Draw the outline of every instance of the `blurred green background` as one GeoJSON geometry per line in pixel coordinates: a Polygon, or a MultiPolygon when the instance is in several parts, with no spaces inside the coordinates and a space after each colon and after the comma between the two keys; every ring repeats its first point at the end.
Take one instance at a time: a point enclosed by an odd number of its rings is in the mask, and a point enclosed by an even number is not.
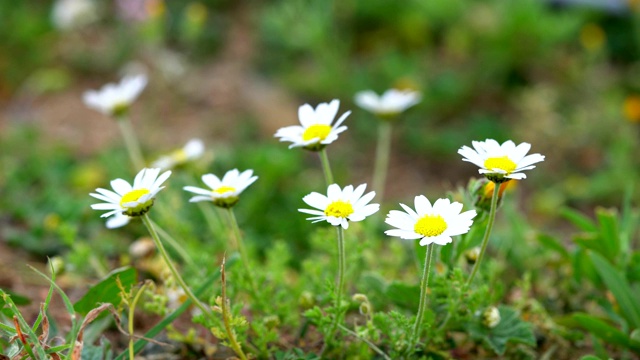
{"type": "Polygon", "coordinates": [[[149,160],[184,144],[191,137],[201,137],[207,145],[209,157],[178,172],[165,201],[163,219],[176,224],[203,216],[185,203],[187,196],[180,191],[182,184],[198,184],[201,173],[252,168],[260,178],[237,209],[256,247],[268,248],[269,238],[286,239],[294,249],[305,252],[307,226],[303,216],[294,215],[303,194],[323,188],[323,180],[315,154],[289,150],[272,137],[277,128],[297,123],[297,106],[341,99],[341,112],[353,110],[346,123],[350,128],[329,151],[340,184],[370,182],[377,120],[353,104],[353,93],[366,89],[409,88],[421,91],[424,99],[394,125],[394,145],[385,208],[399,202],[409,202],[416,193],[436,196],[465,183],[478,170],[460,160],[456,149],[487,137],[533,144],[532,150],[548,157],[520,186],[518,203],[533,224],[543,228],[562,228],[555,215],[561,206],[577,207],[589,214],[595,205],[619,206],[625,190],[635,184],[638,173],[638,127],[640,123],[640,38],[638,2],[522,1],[384,1],[380,0],[312,1],[173,1],[151,0],[93,1],[74,18],[72,7],[57,13],[56,6],[78,6],[86,1],[24,2],[0,0],[0,160],[3,168],[0,177],[1,240],[41,256],[64,253],[81,238],[115,257],[126,245],[122,233],[144,234],[141,225],[106,232],[86,193],[116,177],[132,177],[115,123],[83,106],[81,92],[118,80],[123,74],[144,71],[151,83],[134,106],[133,121],[149,160]]]}

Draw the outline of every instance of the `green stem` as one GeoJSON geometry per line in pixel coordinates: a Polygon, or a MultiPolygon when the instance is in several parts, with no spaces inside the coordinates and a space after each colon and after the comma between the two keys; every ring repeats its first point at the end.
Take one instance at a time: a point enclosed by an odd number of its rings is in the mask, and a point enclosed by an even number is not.
{"type": "Polygon", "coordinates": [[[488,244],[488,240],[494,224],[497,210],[497,204],[499,195],[500,183],[494,183],[494,188],[493,195],[491,201],[491,205],[488,222],[482,242],[481,249],[480,253],[475,263],[471,273],[467,282],[467,286],[470,285],[474,277],[477,272],[484,254],[486,250],[488,244]]]}
{"type": "Polygon", "coordinates": [[[235,352],[242,360],[246,360],[248,359],[237,340],[235,334],[231,325],[231,318],[230,311],[228,307],[228,303],[226,291],[226,279],[224,265],[224,259],[221,268],[222,290],[221,308],[224,326],[227,333],[227,337],[232,348],[235,352]]]}
{"type": "Polygon", "coordinates": [[[241,261],[245,270],[245,275],[248,280],[250,284],[252,294],[255,300],[260,304],[260,299],[256,285],[254,280],[252,274],[247,253],[242,240],[241,235],[237,221],[233,211],[231,208],[228,208],[228,212],[231,226],[233,231],[236,242],[236,246],[239,252],[241,257],[241,261]]]}
{"type": "Polygon", "coordinates": [[[376,193],[376,199],[382,199],[384,193],[389,161],[391,149],[392,129],[390,121],[379,121],[378,130],[378,136],[373,178],[373,189],[376,193]]]}
{"type": "Polygon", "coordinates": [[[116,121],[118,124],[122,135],[131,161],[137,171],[142,170],[145,166],[144,158],[143,158],[141,150],[130,121],[128,117],[123,116],[117,118],[116,121]]]}
{"type": "Polygon", "coordinates": [[[328,157],[326,152],[326,148],[324,148],[318,152],[322,163],[322,166],[326,181],[328,186],[334,183],[333,175],[331,169],[328,157]]]}
{"type": "Polygon", "coordinates": [[[344,331],[364,342],[374,351],[384,358],[386,360],[392,360],[391,358],[378,347],[370,341],[357,333],[353,331],[342,325],[339,325],[339,328],[344,331]]]}
{"type": "Polygon", "coordinates": [[[344,284],[344,278],[346,259],[345,254],[344,235],[344,231],[342,226],[337,226],[338,250],[338,271],[337,284],[335,304],[336,314],[327,339],[331,341],[340,321],[342,313],[341,305],[342,295],[344,284]]]}
{"type": "Polygon", "coordinates": [[[169,257],[154,227],[153,226],[148,214],[144,214],[142,217],[143,222],[147,228],[157,248],[171,272],[175,279],[179,284],[182,288],[185,293],[202,312],[206,316],[212,318],[212,315],[209,311],[195,296],[185,282],[176,269],[173,263],[169,257]]]}
{"type": "Polygon", "coordinates": [[[195,265],[194,261],[183,247],[169,234],[159,226],[155,222],[151,221],[152,224],[159,234],[178,254],[185,262],[188,266],[194,267],[195,265]]]}
{"type": "Polygon", "coordinates": [[[424,312],[426,307],[428,286],[430,271],[433,250],[435,245],[432,243],[427,246],[427,250],[421,283],[421,292],[418,312],[414,326],[412,337],[411,336],[409,351],[412,351],[419,339],[422,327],[422,321],[424,317],[424,312]]]}
{"type": "Polygon", "coordinates": [[[129,359],[134,360],[135,354],[134,340],[133,336],[134,332],[134,320],[135,308],[138,301],[140,297],[147,285],[146,281],[140,288],[136,294],[132,302],[129,307],[128,328],[130,337],[129,342],[129,359]]]}

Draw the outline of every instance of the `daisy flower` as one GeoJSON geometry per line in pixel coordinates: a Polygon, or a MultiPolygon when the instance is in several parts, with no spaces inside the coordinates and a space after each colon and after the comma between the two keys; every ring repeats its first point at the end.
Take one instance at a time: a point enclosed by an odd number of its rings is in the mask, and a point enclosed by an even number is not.
{"type": "Polygon", "coordinates": [[[206,174],[202,176],[202,180],[210,189],[205,189],[192,186],[185,186],[183,190],[197,194],[189,200],[190,202],[211,201],[217,206],[225,208],[230,208],[239,201],[239,195],[249,186],[259,178],[253,175],[253,170],[247,170],[240,173],[237,168],[227,172],[221,180],[215,174],[206,174]]]}
{"type": "Polygon", "coordinates": [[[520,171],[529,170],[535,168],[534,164],[545,160],[545,156],[537,154],[526,155],[532,146],[527,143],[522,143],[516,146],[513,141],[509,140],[500,145],[496,140],[488,139],[485,141],[472,141],[473,149],[465,145],[457,152],[464,157],[462,161],[467,161],[473,163],[479,167],[479,173],[484,174],[489,180],[499,183],[507,181],[511,179],[525,179],[526,175],[520,171]]]}
{"type": "Polygon", "coordinates": [[[199,158],[204,152],[204,145],[201,139],[191,139],[185,146],[172,152],[169,154],[162,156],[152,163],[152,167],[157,167],[163,169],[170,169],[174,167],[199,158]]]}
{"type": "Polygon", "coordinates": [[[421,101],[421,94],[415,91],[405,90],[390,89],[380,96],[379,96],[373,91],[369,90],[358,92],[355,96],[355,103],[360,107],[382,118],[388,119],[392,118],[410,107],[415,105],[421,101]]]}
{"type": "Polygon", "coordinates": [[[386,235],[399,237],[402,239],[420,239],[420,245],[425,246],[434,243],[440,245],[445,245],[452,242],[452,236],[460,235],[468,232],[473,222],[472,220],[476,215],[476,210],[471,210],[460,214],[463,204],[456,202],[451,203],[450,199],[439,199],[432,205],[424,195],[414,197],[415,211],[404,204],[399,204],[406,212],[394,210],[390,211],[385,221],[388,224],[397,228],[385,231],[386,235]]]}
{"type": "Polygon", "coordinates": [[[139,95],[145,87],[148,81],[146,75],[138,75],[136,76],[127,76],[123,78],[119,84],[110,83],[102,87],[99,91],[93,90],[86,91],[83,95],[83,100],[85,105],[106,115],[117,117],[125,115],[128,111],[131,104],[139,95]]]}
{"type": "Polygon", "coordinates": [[[95,3],[90,0],[57,0],[54,5],[52,10],[51,17],[53,23],[55,27],[61,30],[73,30],[89,24],[98,19],[98,15],[95,3]]]}
{"type": "Polygon", "coordinates": [[[354,189],[352,185],[346,186],[342,191],[337,184],[333,184],[328,187],[327,196],[316,192],[312,192],[304,197],[303,201],[310,206],[319,210],[305,209],[298,209],[301,212],[316,216],[306,219],[315,222],[326,221],[335,226],[342,226],[342,228],[347,229],[349,225],[349,221],[361,221],[378,211],[380,206],[379,204],[368,204],[376,194],[372,191],[363,196],[367,184],[363,184],[354,189]]]}
{"type": "Polygon", "coordinates": [[[106,202],[90,205],[93,210],[109,210],[108,212],[101,215],[101,217],[113,217],[107,221],[107,227],[111,228],[123,226],[128,223],[130,217],[136,217],[141,216],[147,213],[153,205],[157,193],[164,188],[163,184],[171,174],[169,170],[160,175],[161,168],[143,168],[136,176],[132,185],[128,182],[122,179],[116,179],[110,182],[114,191],[100,188],[96,189],[96,193],[91,193],[90,196],[106,202]]]}
{"type": "Polygon", "coordinates": [[[351,111],[346,112],[332,125],[331,125],[338,111],[339,105],[339,100],[335,99],[328,103],[322,103],[317,106],[315,110],[308,104],[303,105],[299,107],[298,115],[301,125],[288,126],[280,129],[276,132],[275,137],[279,137],[281,141],[288,141],[292,143],[288,148],[303,147],[308,150],[317,151],[322,150],[325,146],[337,140],[339,134],[348,128],[341,125],[351,111]]]}

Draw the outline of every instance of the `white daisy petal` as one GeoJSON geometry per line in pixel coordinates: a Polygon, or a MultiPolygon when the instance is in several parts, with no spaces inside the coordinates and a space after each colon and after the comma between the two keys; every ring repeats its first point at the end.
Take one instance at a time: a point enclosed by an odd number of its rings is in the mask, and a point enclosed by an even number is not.
{"type": "Polygon", "coordinates": [[[331,126],[338,111],[339,105],[339,100],[335,99],[329,103],[321,103],[315,109],[308,104],[301,105],[298,110],[298,115],[301,126],[298,125],[285,127],[276,131],[275,136],[282,141],[291,142],[290,148],[299,147],[303,147],[309,150],[318,151],[334,141],[338,139],[338,134],[346,130],[346,126],[341,126],[342,123],[350,113],[349,111],[345,113],[331,126]]]}
{"type": "Polygon", "coordinates": [[[385,231],[386,235],[399,237],[403,239],[421,239],[419,245],[424,246],[434,243],[440,245],[446,245],[452,241],[451,236],[467,233],[472,223],[472,219],[477,213],[473,210],[461,214],[462,204],[455,202],[452,203],[449,199],[439,199],[434,202],[432,206],[428,199],[423,195],[415,196],[414,203],[416,207],[416,211],[403,204],[400,204],[406,212],[395,210],[390,211],[385,221],[388,224],[396,228],[385,231]]]}
{"type": "Polygon", "coordinates": [[[324,220],[334,226],[341,226],[346,230],[349,226],[349,221],[361,221],[379,210],[379,204],[369,204],[375,194],[373,192],[363,195],[366,184],[363,184],[354,189],[351,184],[342,189],[336,184],[331,184],[327,189],[327,196],[314,192],[303,197],[303,201],[308,205],[317,209],[298,209],[301,212],[319,216],[312,218],[308,218],[308,220],[324,220]]]}
{"type": "Polygon", "coordinates": [[[420,100],[421,96],[419,92],[403,90],[389,89],[381,96],[370,90],[357,93],[354,100],[359,107],[371,112],[380,117],[392,117],[404,111],[410,107],[416,105],[420,100]]]}
{"type": "Polygon", "coordinates": [[[491,139],[487,139],[483,142],[479,141],[472,141],[473,149],[466,146],[461,147],[457,152],[463,156],[463,161],[471,162],[480,168],[478,173],[483,174],[491,181],[500,183],[512,179],[523,179],[527,176],[520,172],[534,168],[533,164],[544,161],[545,156],[537,154],[526,155],[532,146],[527,143],[522,143],[516,146],[514,142],[509,140],[500,145],[496,140],[491,139]]]}
{"type": "Polygon", "coordinates": [[[206,174],[201,177],[202,181],[211,189],[205,189],[192,186],[186,186],[182,189],[199,195],[191,198],[189,202],[209,201],[213,202],[216,206],[227,208],[231,207],[237,203],[239,199],[239,195],[250,185],[254,183],[259,178],[253,175],[253,170],[248,170],[241,172],[237,169],[232,169],[223,175],[222,180],[217,176],[213,174],[206,174]]]}

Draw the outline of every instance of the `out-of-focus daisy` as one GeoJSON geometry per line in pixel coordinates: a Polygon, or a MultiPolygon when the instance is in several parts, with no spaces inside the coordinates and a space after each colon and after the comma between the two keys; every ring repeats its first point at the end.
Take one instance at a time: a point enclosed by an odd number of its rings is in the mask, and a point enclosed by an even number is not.
{"type": "Polygon", "coordinates": [[[336,184],[332,184],[328,188],[326,196],[316,192],[312,192],[304,197],[303,201],[310,206],[319,210],[307,209],[299,209],[300,212],[310,214],[315,216],[306,219],[315,222],[326,221],[335,226],[342,226],[342,228],[347,229],[349,225],[349,221],[361,221],[378,211],[380,206],[379,204],[369,204],[375,195],[373,191],[363,195],[367,184],[363,184],[354,189],[353,185],[349,185],[342,189],[336,184]]]}
{"type": "Polygon", "coordinates": [[[126,115],[132,103],[139,95],[145,87],[148,81],[146,75],[137,75],[135,76],[127,76],[122,79],[119,84],[110,83],[104,86],[99,91],[93,90],[86,91],[83,95],[84,102],[87,106],[104,114],[111,116],[118,117],[126,115]]]}
{"type": "Polygon", "coordinates": [[[369,90],[358,92],[355,96],[355,103],[360,107],[371,112],[377,116],[384,119],[390,119],[403,112],[410,107],[415,105],[421,101],[421,95],[418,91],[390,89],[380,96],[378,96],[374,91],[369,90]]]}
{"type": "Polygon", "coordinates": [[[221,180],[215,174],[206,174],[202,176],[202,180],[210,189],[205,189],[192,186],[185,186],[183,190],[198,194],[189,200],[190,202],[211,201],[217,206],[225,208],[230,208],[238,202],[240,193],[259,178],[253,175],[253,170],[247,170],[240,173],[237,168],[227,172],[221,180]]]}
{"type": "Polygon", "coordinates": [[[55,2],[52,10],[51,17],[53,23],[55,27],[61,30],[70,30],[82,27],[91,23],[98,19],[96,4],[90,0],[59,0],[55,2]]]}
{"type": "Polygon", "coordinates": [[[529,170],[535,168],[534,164],[545,160],[545,156],[537,154],[526,155],[532,146],[527,143],[522,143],[516,146],[514,142],[510,140],[506,141],[501,145],[495,140],[491,139],[484,141],[472,141],[473,149],[465,145],[457,152],[464,157],[462,161],[467,161],[473,163],[479,167],[479,173],[484,175],[490,180],[497,183],[505,182],[511,179],[523,179],[527,176],[520,171],[529,170]]]}
{"type": "Polygon", "coordinates": [[[276,132],[275,137],[279,137],[281,141],[287,141],[292,143],[288,148],[303,147],[308,150],[317,151],[322,150],[325,146],[337,140],[339,134],[348,128],[341,125],[351,111],[346,112],[332,125],[333,120],[337,114],[339,106],[339,100],[335,99],[328,103],[321,103],[314,109],[308,103],[299,107],[298,115],[301,125],[288,126],[280,129],[276,132]]]}
{"type": "Polygon", "coordinates": [[[452,236],[460,235],[468,232],[473,222],[472,220],[476,215],[476,210],[470,210],[460,214],[463,204],[456,202],[452,202],[448,199],[439,199],[432,205],[425,196],[421,195],[415,197],[414,203],[415,207],[415,211],[404,204],[400,204],[405,211],[391,210],[384,221],[388,224],[397,228],[385,231],[386,235],[399,237],[402,239],[420,239],[420,245],[424,246],[434,243],[440,245],[445,245],[452,242],[452,236]]]}
{"type": "Polygon", "coordinates": [[[112,228],[122,226],[129,222],[129,217],[134,217],[141,216],[147,213],[153,205],[157,193],[164,188],[163,183],[167,180],[171,173],[169,170],[160,175],[161,168],[144,168],[136,176],[132,185],[128,182],[122,179],[116,179],[110,182],[114,191],[101,188],[96,189],[96,193],[91,193],[90,196],[106,202],[90,205],[93,210],[109,210],[100,217],[109,217],[113,216],[107,223],[107,227],[112,228]]]}
{"type": "Polygon", "coordinates": [[[204,143],[199,139],[191,139],[185,146],[170,153],[170,154],[162,156],[152,163],[152,167],[155,167],[163,169],[170,169],[201,157],[204,152],[204,143]]]}

